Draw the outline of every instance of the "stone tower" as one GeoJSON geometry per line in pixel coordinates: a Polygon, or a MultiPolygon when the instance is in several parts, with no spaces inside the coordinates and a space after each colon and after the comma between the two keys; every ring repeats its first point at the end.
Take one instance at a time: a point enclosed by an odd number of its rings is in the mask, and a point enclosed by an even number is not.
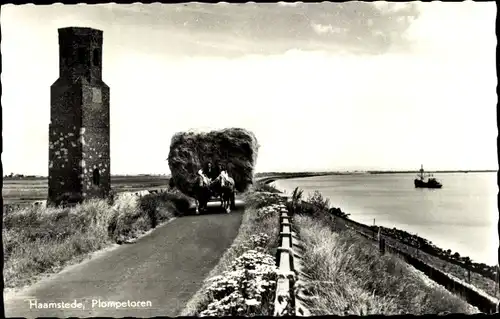
{"type": "Polygon", "coordinates": [[[110,191],[110,127],[109,88],[102,80],[102,55],[103,31],[87,28],[70,27],[59,29],[59,77],[51,87],[51,114],[49,128],[49,181],[48,204],[57,204],[63,199],[73,201],[107,196],[110,191]]]}

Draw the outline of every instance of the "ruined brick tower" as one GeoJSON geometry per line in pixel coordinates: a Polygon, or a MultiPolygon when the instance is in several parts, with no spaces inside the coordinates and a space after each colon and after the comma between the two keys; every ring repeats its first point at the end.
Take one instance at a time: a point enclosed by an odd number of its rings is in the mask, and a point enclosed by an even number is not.
{"type": "Polygon", "coordinates": [[[58,204],[62,199],[71,201],[108,196],[110,189],[110,125],[109,88],[102,80],[102,55],[103,31],[87,28],[70,27],[59,29],[59,77],[51,87],[51,115],[49,127],[49,181],[48,204],[58,204]]]}

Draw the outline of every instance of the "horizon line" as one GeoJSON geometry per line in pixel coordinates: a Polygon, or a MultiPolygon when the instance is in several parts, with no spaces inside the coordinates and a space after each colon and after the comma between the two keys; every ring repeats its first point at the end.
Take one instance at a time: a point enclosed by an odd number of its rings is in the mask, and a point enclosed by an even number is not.
{"type": "MultiPolygon", "coordinates": [[[[278,174],[295,173],[354,173],[352,172],[361,173],[410,173],[419,172],[419,170],[402,170],[380,169],[353,169],[349,170],[308,170],[286,171],[275,171],[271,170],[265,171],[257,171],[253,174],[265,174],[274,173],[278,174]]],[[[443,169],[439,170],[428,170],[425,172],[439,173],[470,172],[498,172],[498,169],[457,169],[453,170],[447,169],[443,169]]],[[[118,173],[116,174],[111,174],[111,176],[168,176],[172,174],[170,173],[118,173]]],[[[49,177],[45,175],[34,174],[14,173],[13,177],[14,176],[33,177],[49,177]]],[[[2,177],[9,177],[9,175],[5,175],[2,177]]]]}

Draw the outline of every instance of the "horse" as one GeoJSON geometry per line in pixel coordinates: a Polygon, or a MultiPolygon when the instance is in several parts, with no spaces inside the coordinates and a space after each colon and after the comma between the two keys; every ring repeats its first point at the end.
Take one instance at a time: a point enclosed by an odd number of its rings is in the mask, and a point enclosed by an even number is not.
{"type": "Polygon", "coordinates": [[[201,176],[198,175],[195,181],[194,189],[196,205],[196,214],[199,214],[201,210],[202,211],[206,210],[208,202],[211,196],[210,183],[210,182],[201,176]]]}
{"type": "Polygon", "coordinates": [[[221,204],[222,208],[226,210],[227,214],[231,212],[231,208],[234,208],[235,183],[233,178],[227,176],[222,184],[222,178],[223,178],[220,174],[211,184],[212,188],[220,189],[221,200],[221,204]]]}
{"type": "Polygon", "coordinates": [[[221,207],[222,207],[224,203],[223,200],[223,193],[221,187],[221,183],[218,182],[218,178],[220,177],[216,177],[210,184],[211,196],[212,196],[217,199],[219,199],[221,203],[221,207]]]}

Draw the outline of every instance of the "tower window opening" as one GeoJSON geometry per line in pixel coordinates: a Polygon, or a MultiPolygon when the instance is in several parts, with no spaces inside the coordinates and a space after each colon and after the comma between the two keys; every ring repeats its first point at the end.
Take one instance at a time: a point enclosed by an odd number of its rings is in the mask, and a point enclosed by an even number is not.
{"type": "Polygon", "coordinates": [[[95,185],[99,185],[100,181],[100,173],[98,169],[94,169],[93,174],[93,184],[95,185]]]}
{"type": "Polygon", "coordinates": [[[93,54],[92,61],[93,65],[97,67],[100,67],[100,62],[101,58],[100,49],[97,48],[93,50],[93,54]]]}

